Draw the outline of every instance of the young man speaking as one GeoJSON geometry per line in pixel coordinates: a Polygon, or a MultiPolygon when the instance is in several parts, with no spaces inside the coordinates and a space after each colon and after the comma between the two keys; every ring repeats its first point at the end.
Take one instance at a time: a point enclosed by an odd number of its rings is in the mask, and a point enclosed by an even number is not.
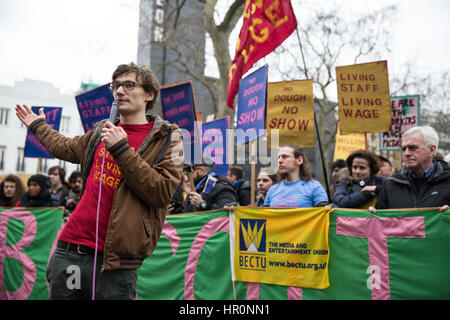
{"type": "Polygon", "coordinates": [[[146,116],[146,111],[152,108],[160,89],[159,84],[149,68],[131,63],[119,65],[112,75],[111,87],[115,100],[119,102],[119,117],[113,122],[102,121],[86,134],[72,138],[65,137],[54,130],[46,123],[42,108],[37,116],[25,105],[16,105],[16,115],[35,135],[45,148],[56,158],[74,163],[80,163],[84,186],[81,199],[59,238],[56,249],[48,265],[49,299],[89,299],[94,296],[98,299],[135,299],[137,270],[154,249],[161,233],[168,205],[181,180],[183,161],[183,147],[178,127],[156,117],[146,116]],[[71,285],[68,279],[73,274],[74,270],[80,270],[81,280],[71,285]],[[95,282],[94,277],[94,261],[96,261],[95,282]],[[98,259],[95,253],[96,245],[98,250],[98,259]]]}

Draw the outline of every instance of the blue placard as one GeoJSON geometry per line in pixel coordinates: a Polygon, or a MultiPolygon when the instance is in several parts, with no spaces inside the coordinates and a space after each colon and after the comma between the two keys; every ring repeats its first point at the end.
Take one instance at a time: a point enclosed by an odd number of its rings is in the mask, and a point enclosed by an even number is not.
{"type": "Polygon", "coordinates": [[[265,124],[266,99],[267,85],[267,78],[268,66],[265,65],[241,80],[239,88],[238,103],[238,110],[236,130],[236,144],[240,144],[249,142],[264,134],[265,124]],[[239,134],[237,130],[241,129],[246,134],[239,134]]]}
{"type": "Polygon", "coordinates": [[[84,132],[91,130],[98,121],[109,118],[112,103],[114,100],[113,94],[110,90],[109,83],[104,85],[96,88],[76,96],[75,98],[80,116],[84,132]]]}
{"type": "Polygon", "coordinates": [[[198,131],[195,126],[196,117],[192,83],[189,81],[173,85],[161,87],[161,102],[163,118],[168,121],[175,124],[184,131],[183,138],[185,163],[195,164],[197,158],[201,159],[200,156],[201,152],[198,141],[198,131]]]}
{"type": "MultiPolygon", "coordinates": [[[[44,158],[53,159],[54,157],[50,155],[46,149],[42,146],[33,133],[28,129],[25,144],[24,153],[24,157],[44,158]]],[[[44,107],[44,112],[46,116],[46,122],[54,129],[58,132],[60,126],[62,111],[62,107],[50,107],[32,106],[31,109],[35,114],[39,114],[39,109],[44,107]]]]}
{"type": "Polygon", "coordinates": [[[228,171],[227,154],[227,130],[229,127],[229,117],[225,117],[210,122],[202,123],[202,142],[203,156],[207,155],[212,159],[214,159],[214,170],[219,176],[223,176],[227,175],[228,171]]]}

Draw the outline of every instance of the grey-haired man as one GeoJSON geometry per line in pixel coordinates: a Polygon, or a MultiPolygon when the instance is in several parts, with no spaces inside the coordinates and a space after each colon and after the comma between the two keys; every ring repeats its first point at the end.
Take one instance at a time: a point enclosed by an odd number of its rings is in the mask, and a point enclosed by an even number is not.
{"type": "MultiPolygon", "coordinates": [[[[402,134],[402,147],[404,159],[404,166],[399,173],[394,174],[383,186],[378,196],[375,209],[414,208],[439,207],[441,212],[449,209],[450,199],[450,170],[448,166],[445,162],[434,159],[435,154],[438,147],[439,139],[437,133],[432,127],[426,126],[411,128],[402,134]]],[[[373,212],[376,211],[372,208],[368,208],[373,212]]]]}

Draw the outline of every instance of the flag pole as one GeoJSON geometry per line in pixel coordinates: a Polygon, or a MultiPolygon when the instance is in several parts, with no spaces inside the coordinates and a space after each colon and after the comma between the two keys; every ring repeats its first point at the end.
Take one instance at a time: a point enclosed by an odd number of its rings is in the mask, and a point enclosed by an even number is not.
{"type": "MultiPolygon", "coordinates": [[[[321,140],[316,117],[315,112],[313,113],[314,117],[314,122],[316,130],[317,137],[319,145],[319,149],[321,157],[322,163],[323,175],[325,180],[326,190],[330,204],[331,202],[331,197],[328,179],[328,174],[324,160],[324,158],[321,140]]],[[[300,48],[303,63],[304,67],[304,71],[307,79],[309,79],[305,60],[304,56],[303,49],[300,37],[298,30],[298,27],[295,29],[300,48]]]]}

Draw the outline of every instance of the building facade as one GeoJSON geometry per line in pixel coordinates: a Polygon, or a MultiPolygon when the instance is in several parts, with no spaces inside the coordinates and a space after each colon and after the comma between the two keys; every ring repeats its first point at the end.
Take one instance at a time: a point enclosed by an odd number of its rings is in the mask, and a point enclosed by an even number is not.
{"type": "Polygon", "coordinates": [[[24,149],[27,131],[26,127],[20,122],[15,113],[15,108],[16,104],[27,104],[30,108],[33,106],[43,106],[62,107],[62,114],[60,128],[60,132],[65,135],[71,137],[85,133],[83,131],[74,96],[61,94],[60,90],[51,83],[27,79],[15,82],[14,86],[8,86],[0,85],[0,176],[4,176],[10,173],[18,174],[25,177],[37,173],[42,173],[47,174],[49,168],[57,164],[66,169],[66,180],[72,171],[79,170],[79,165],[70,163],[56,159],[41,159],[24,157],[24,149]]]}

